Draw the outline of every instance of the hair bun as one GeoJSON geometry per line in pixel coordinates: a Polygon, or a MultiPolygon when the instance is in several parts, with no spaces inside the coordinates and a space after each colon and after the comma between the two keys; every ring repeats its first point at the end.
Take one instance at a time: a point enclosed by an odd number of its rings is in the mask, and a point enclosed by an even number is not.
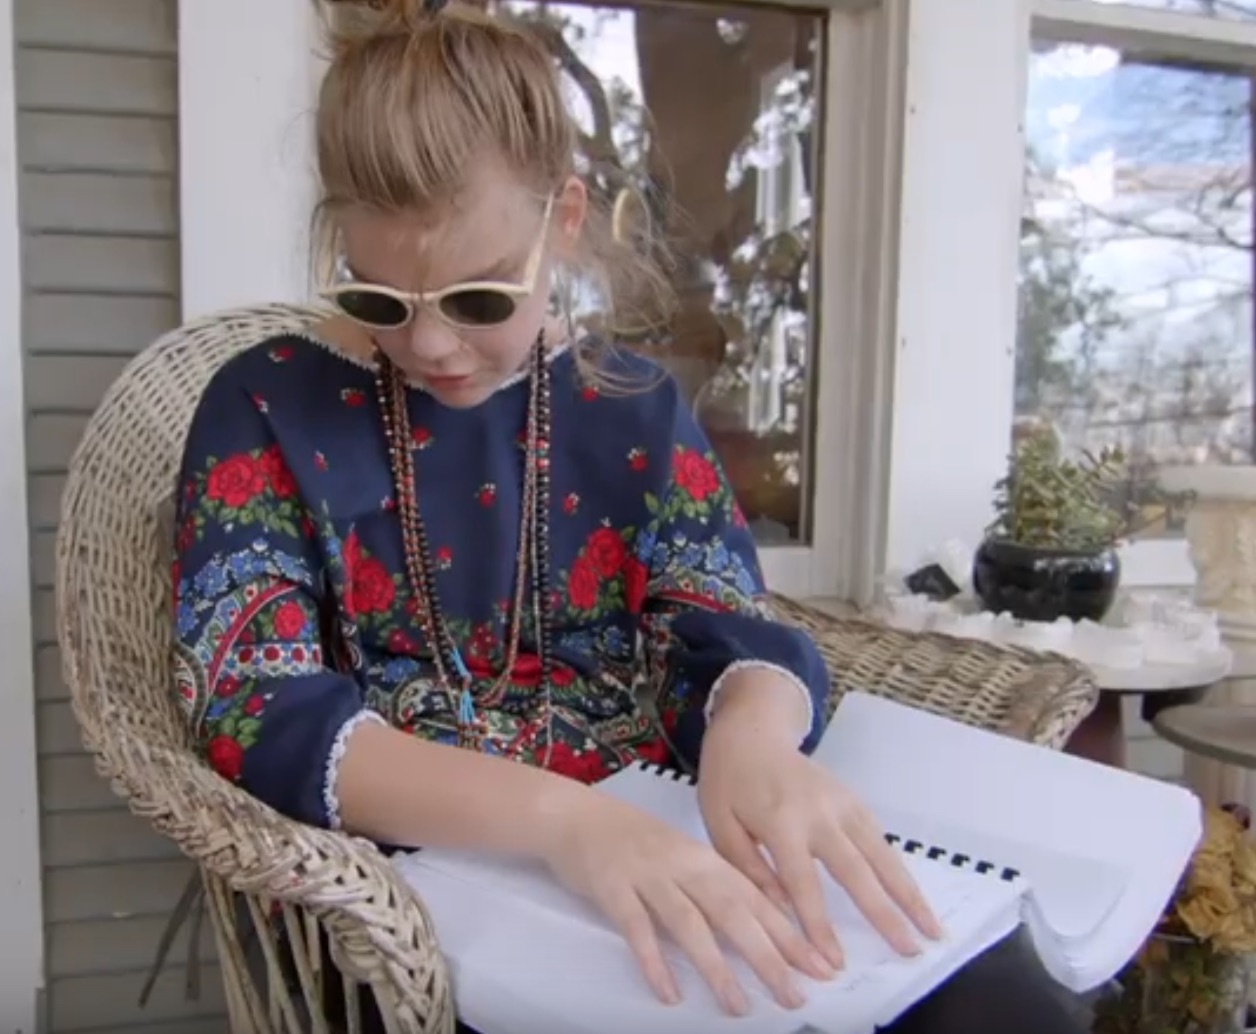
{"type": "Polygon", "coordinates": [[[371,41],[386,37],[403,36],[413,34],[425,23],[431,23],[448,5],[450,0],[314,0],[324,13],[324,37],[330,48],[332,57],[342,56],[371,41]]]}
{"type": "Polygon", "coordinates": [[[389,27],[411,26],[436,16],[448,5],[449,0],[332,0],[343,5],[350,4],[368,8],[379,22],[389,27]]]}

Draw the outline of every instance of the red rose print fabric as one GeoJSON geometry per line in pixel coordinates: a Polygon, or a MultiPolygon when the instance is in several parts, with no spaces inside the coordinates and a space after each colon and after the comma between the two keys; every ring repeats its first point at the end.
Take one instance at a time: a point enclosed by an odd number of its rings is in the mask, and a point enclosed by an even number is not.
{"type": "MultiPolygon", "coordinates": [[[[800,674],[821,702],[828,686],[822,664],[806,636],[768,620],[754,545],[716,458],[675,385],[643,360],[620,358],[616,376],[641,374],[641,392],[604,394],[583,381],[570,352],[554,357],[549,589],[557,663],[548,687],[555,720],[547,723],[531,602],[523,613],[519,654],[507,669],[523,460],[519,442],[528,384],[510,383],[473,411],[446,410],[420,391],[411,392],[412,454],[443,612],[476,684],[480,711],[489,728],[485,749],[550,767],[574,779],[594,783],[633,761],[696,764],[703,706],[713,680],[734,660],[764,660],[800,674]],[[657,695],[661,724],[643,712],[630,688],[644,677],[657,695]]],[[[324,777],[339,734],[367,709],[413,735],[445,743],[457,738],[448,695],[435,678],[419,608],[406,578],[392,485],[370,372],[311,338],[287,336],[258,345],[221,369],[201,401],[185,448],[173,549],[176,694],[210,768],[289,815],[317,825],[335,825],[337,805],[324,777]]]]}

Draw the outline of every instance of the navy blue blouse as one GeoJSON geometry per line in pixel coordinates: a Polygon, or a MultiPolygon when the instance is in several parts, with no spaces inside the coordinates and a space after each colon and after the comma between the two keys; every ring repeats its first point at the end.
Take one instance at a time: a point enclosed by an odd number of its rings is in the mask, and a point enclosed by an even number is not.
{"type": "MultiPolygon", "coordinates": [[[[487,724],[486,749],[593,783],[636,759],[697,765],[708,694],[732,665],[756,661],[788,674],[812,696],[815,719],[804,750],[818,737],[828,673],[807,636],[769,619],[754,544],[719,465],[673,380],[642,358],[617,356],[613,373],[640,379],[641,390],[603,393],[585,382],[570,350],[551,358],[553,396],[550,537],[554,656],[548,722],[529,615],[513,670],[503,672],[520,522],[527,378],[520,375],[474,409],[452,410],[418,388],[408,392],[418,493],[435,563],[441,609],[475,680],[477,708],[487,724]]],[[[438,682],[404,573],[401,532],[371,367],[311,338],[285,335],[257,345],[221,367],[202,397],[188,439],[181,478],[174,567],[177,688],[188,720],[213,769],[276,808],[306,823],[336,827],[335,772],[349,732],[362,720],[379,721],[433,741],[456,742],[455,703],[438,682]]]]}

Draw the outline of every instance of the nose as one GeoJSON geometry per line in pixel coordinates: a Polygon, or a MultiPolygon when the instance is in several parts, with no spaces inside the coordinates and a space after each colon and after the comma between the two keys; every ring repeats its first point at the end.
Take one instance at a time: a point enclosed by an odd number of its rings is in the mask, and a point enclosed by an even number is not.
{"type": "Polygon", "coordinates": [[[437,370],[452,360],[462,348],[462,341],[455,330],[424,307],[420,307],[410,325],[407,350],[416,364],[431,370],[437,370]]]}

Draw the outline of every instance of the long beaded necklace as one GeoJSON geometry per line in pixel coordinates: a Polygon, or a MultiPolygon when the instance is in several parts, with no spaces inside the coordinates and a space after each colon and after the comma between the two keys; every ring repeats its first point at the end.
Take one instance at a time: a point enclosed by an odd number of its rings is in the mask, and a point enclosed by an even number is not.
{"type": "MultiPolygon", "coordinates": [[[[440,604],[427,532],[420,511],[405,375],[380,351],[377,355],[375,382],[402,532],[405,568],[422,631],[431,649],[439,683],[446,693],[456,719],[459,747],[483,750],[486,724],[477,711],[472,678],[450,630],[440,604]]],[[[543,765],[548,765],[552,744],[552,616],[550,612],[548,526],[550,492],[551,394],[550,372],[543,330],[535,342],[530,359],[530,382],[525,437],[525,455],[518,553],[504,669],[485,698],[497,702],[508,684],[518,656],[526,591],[531,580],[532,603],[546,726],[546,752],[543,765]]]]}

